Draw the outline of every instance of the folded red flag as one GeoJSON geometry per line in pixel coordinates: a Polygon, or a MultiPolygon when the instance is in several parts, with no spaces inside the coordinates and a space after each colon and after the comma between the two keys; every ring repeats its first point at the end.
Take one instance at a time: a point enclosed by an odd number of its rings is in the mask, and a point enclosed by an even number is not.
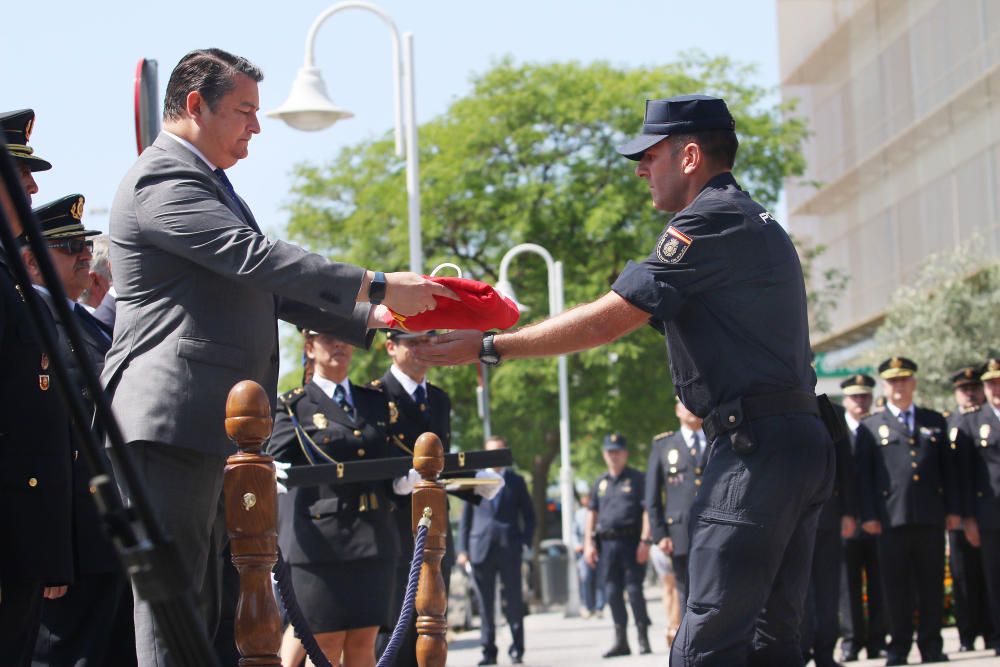
{"type": "Polygon", "coordinates": [[[392,312],[393,326],[409,331],[425,331],[435,329],[474,329],[482,331],[497,329],[506,329],[516,324],[519,318],[519,312],[514,301],[498,293],[491,285],[478,281],[454,277],[430,277],[429,279],[448,287],[461,299],[457,301],[444,297],[435,297],[437,306],[434,310],[406,317],[392,312]]]}

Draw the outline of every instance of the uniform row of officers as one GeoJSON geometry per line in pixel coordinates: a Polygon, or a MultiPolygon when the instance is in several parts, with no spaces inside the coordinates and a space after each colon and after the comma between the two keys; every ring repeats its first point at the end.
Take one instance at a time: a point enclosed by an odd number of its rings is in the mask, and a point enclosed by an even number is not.
{"type": "MultiPolygon", "coordinates": [[[[821,666],[838,665],[833,656],[839,628],[843,640],[841,660],[857,660],[863,649],[869,658],[885,656],[887,665],[906,664],[914,636],[923,663],[945,661],[941,636],[946,548],[948,539],[956,616],[962,650],[970,650],[980,635],[986,647],[1000,650],[997,633],[1000,628],[1000,358],[958,370],[952,378],[958,410],[947,415],[915,405],[917,363],[904,357],[891,357],[878,366],[886,401],[884,407],[872,412],[876,380],[866,374],[851,376],[841,384],[848,436],[837,448],[838,473],[833,494],[821,510],[812,562],[812,574],[801,631],[803,655],[821,666]]],[[[655,437],[647,474],[646,499],[652,541],[671,553],[682,599],[686,594],[690,512],[709,453],[703,448],[699,420],[680,406],[681,430],[655,437]]]]}

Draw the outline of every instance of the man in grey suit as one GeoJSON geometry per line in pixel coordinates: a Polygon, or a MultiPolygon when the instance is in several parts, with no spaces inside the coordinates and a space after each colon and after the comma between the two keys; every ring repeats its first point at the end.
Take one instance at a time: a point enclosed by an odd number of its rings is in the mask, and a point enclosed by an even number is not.
{"type": "MultiPolygon", "coordinates": [[[[187,53],[171,73],[165,97],[163,131],[124,177],[111,207],[110,224],[112,273],[118,297],[114,339],[102,377],[123,432],[155,510],[175,543],[200,601],[209,638],[214,633],[219,613],[223,539],[222,478],[226,457],[236,451],[224,431],[224,405],[231,386],[245,378],[259,382],[274,403],[279,357],[276,319],[281,318],[302,327],[325,331],[351,344],[366,347],[372,338],[368,328],[387,307],[406,316],[434,308],[436,296],[456,298],[448,289],[414,273],[383,273],[332,262],[295,246],[265,237],[223,171],[248,155],[248,141],[261,130],[258,122],[260,69],[245,59],[214,48],[187,53]]],[[[137,599],[135,614],[139,665],[173,664],[148,605],[137,599]]]]}

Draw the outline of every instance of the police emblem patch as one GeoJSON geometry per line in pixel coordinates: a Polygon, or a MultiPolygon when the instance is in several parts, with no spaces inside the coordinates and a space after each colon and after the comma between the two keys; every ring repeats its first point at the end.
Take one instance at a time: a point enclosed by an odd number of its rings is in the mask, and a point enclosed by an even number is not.
{"type": "Polygon", "coordinates": [[[598,486],[598,496],[604,496],[606,492],[608,484],[608,479],[602,479],[598,486]]]}
{"type": "Polygon", "coordinates": [[[322,429],[326,429],[328,425],[328,420],[325,414],[319,413],[315,413],[312,419],[313,423],[317,428],[322,429]]]}
{"type": "Polygon", "coordinates": [[[668,263],[676,263],[680,261],[693,243],[692,239],[675,228],[670,225],[661,237],[656,248],[656,256],[661,262],[668,263]]]}
{"type": "Polygon", "coordinates": [[[390,419],[390,424],[394,424],[398,422],[399,416],[399,412],[397,407],[395,403],[390,401],[388,404],[390,419]]]}
{"type": "Polygon", "coordinates": [[[679,458],[679,452],[675,449],[670,449],[667,455],[667,459],[669,464],[674,465],[678,462],[679,458]]]}
{"type": "Polygon", "coordinates": [[[991,430],[990,424],[982,424],[980,427],[980,438],[985,440],[989,437],[991,430]]]}
{"type": "Polygon", "coordinates": [[[880,437],[885,438],[889,436],[890,431],[888,426],[884,424],[879,426],[879,433],[880,437]]]}

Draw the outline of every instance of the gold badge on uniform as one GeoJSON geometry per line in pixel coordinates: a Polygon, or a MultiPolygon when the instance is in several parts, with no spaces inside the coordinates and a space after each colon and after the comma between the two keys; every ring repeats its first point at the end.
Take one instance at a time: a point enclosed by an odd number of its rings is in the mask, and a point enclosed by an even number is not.
{"type": "Polygon", "coordinates": [[[949,432],[949,437],[952,442],[956,442],[957,441],[957,437],[958,431],[957,427],[952,427],[949,432]]]}
{"type": "Polygon", "coordinates": [[[981,424],[979,432],[981,440],[982,438],[984,441],[989,437],[991,430],[991,426],[988,424],[981,424]]]}
{"type": "Polygon", "coordinates": [[[326,429],[328,425],[328,420],[325,414],[321,413],[314,413],[312,420],[315,426],[319,429],[326,429]]]}
{"type": "Polygon", "coordinates": [[[632,492],[631,480],[627,479],[623,482],[622,488],[622,492],[627,494],[632,492]]]}
{"type": "Polygon", "coordinates": [[[889,434],[890,434],[890,430],[888,426],[884,424],[879,426],[879,433],[880,437],[884,439],[888,438],[889,434]]]}
{"type": "Polygon", "coordinates": [[[41,353],[40,366],[42,370],[47,370],[49,367],[49,357],[45,352],[41,353]]]}
{"type": "Polygon", "coordinates": [[[74,219],[78,220],[82,220],[84,209],[84,197],[81,196],[70,208],[70,214],[74,219]]]}
{"type": "Polygon", "coordinates": [[[667,460],[670,465],[674,465],[678,462],[679,458],[679,453],[676,449],[672,449],[668,451],[667,460]]]}
{"type": "Polygon", "coordinates": [[[41,374],[37,377],[39,377],[39,386],[42,391],[47,391],[50,386],[50,376],[46,374],[41,374]]]}
{"type": "Polygon", "coordinates": [[[390,401],[388,404],[390,419],[390,424],[394,424],[398,422],[399,416],[399,412],[397,407],[394,402],[390,401]]]}
{"type": "Polygon", "coordinates": [[[604,496],[606,492],[608,484],[608,479],[602,479],[598,486],[598,496],[604,496]]]}

